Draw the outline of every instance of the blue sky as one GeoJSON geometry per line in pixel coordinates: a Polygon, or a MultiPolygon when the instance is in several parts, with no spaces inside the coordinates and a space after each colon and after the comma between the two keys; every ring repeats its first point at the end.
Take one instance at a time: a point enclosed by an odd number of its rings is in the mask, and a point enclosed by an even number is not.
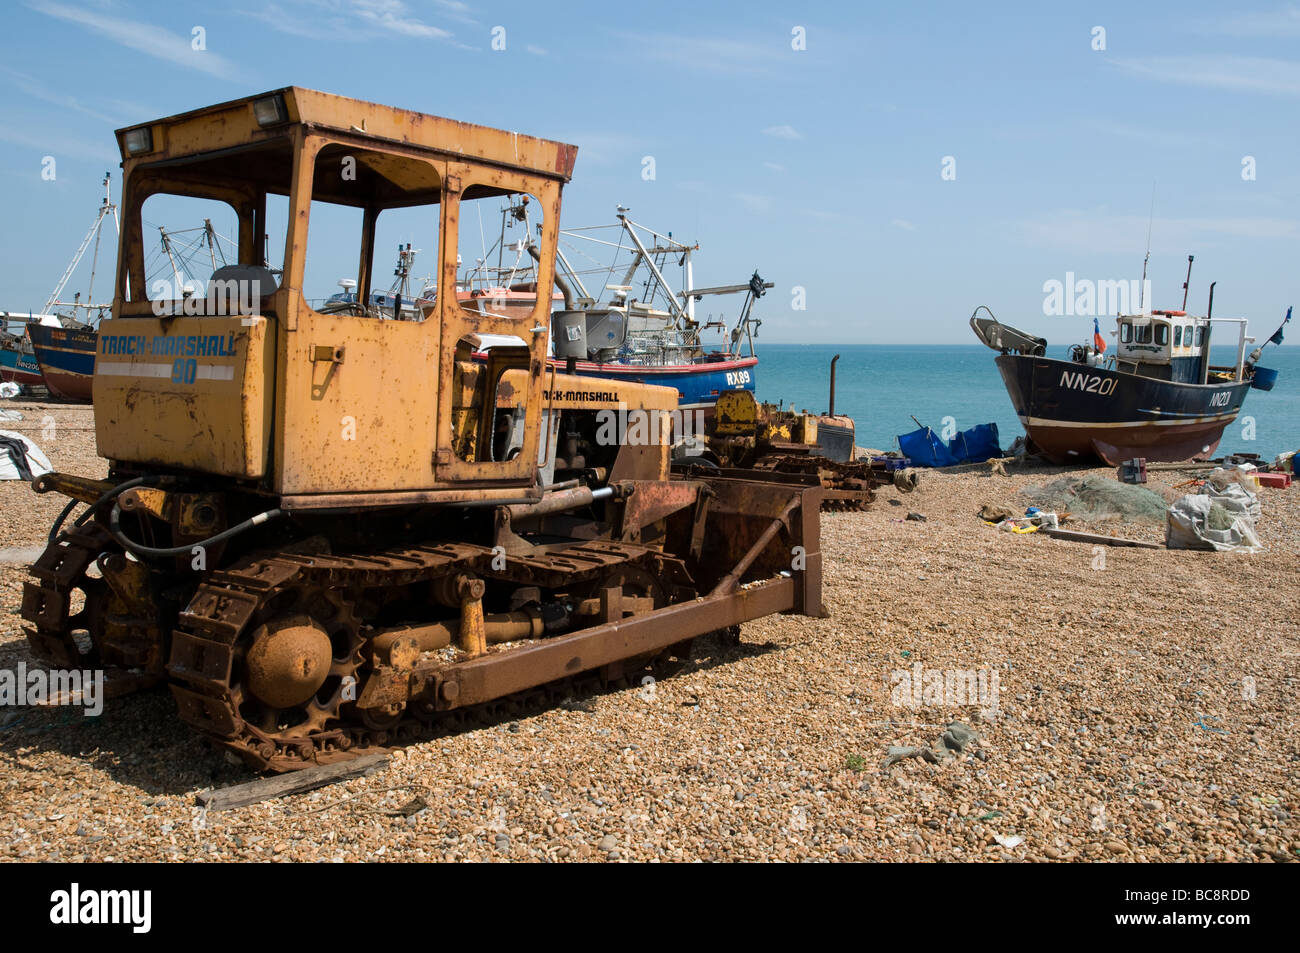
{"type": "MultiPolygon", "coordinates": [[[[0,232],[4,309],[39,309],[95,216],[103,171],[118,169],[112,129],[293,83],[576,143],[580,159],[564,200],[564,226],[611,222],[616,204],[629,206],[635,219],[699,244],[698,284],[743,282],[755,267],[776,284],[757,312],[764,320],[760,341],[971,343],[966,319],[977,304],[1061,344],[1085,338],[1091,319],[1043,316],[1044,282],[1067,276],[1112,281],[1140,276],[1155,182],[1150,275],[1157,307],[1178,306],[1188,253],[1196,256],[1191,303],[1203,307],[1209,280],[1217,280],[1215,314],[1245,315],[1265,334],[1300,295],[1300,122],[1300,4],[1178,4],[753,3],[737,9],[698,3],[474,3],[443,0],[236,0],[228,4],[94,0],[29,0],[8,6],[0,48],[0,172],[7,226],[0,232]],[[55,181],[40,177],[47,154],[58,161],[55,181]],[[505,27],[506,50],[492,50],[493,27],[505,27]],[[806,311],[792,308],[794,287],[806,288],[806,311]],[[192,50],[193,28],[203,27],[207,49],[192,50]],[[655,179],[641,177],[645,156],[654,156],[655,179]],[[807,49],[792,49],[795,27],[803,27],[807,49]],[[955,159],[955,179],[941,177],[945,156],[955,159]],[[1247,156],[1254,158],[1255,179],[1242,179],[1247,156]],[[1105,50],[1096,50],[1095,26],[1105,28],[1105,50]]],[[[84,266],[68,289],[85,288],[84,266]]]]}

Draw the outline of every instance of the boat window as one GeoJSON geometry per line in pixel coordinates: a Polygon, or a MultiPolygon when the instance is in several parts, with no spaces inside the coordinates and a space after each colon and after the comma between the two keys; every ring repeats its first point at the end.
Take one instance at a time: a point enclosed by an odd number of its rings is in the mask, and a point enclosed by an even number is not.
{"type": "Polygon", "coordinates": [[[1132,342],[1132,324],[1129,322],[1121,322],[1120,327],[1120,342],[1126,344],[1132,342]]]}
{"type": "Polygon", "coordinates": [[[1147,344],[1151,343],[1152,337],[1152,326],[1148,323],[1135,326],[1135,342],[1141,344],[1147,344]]]}
{"type": "Polygon", "coordinates": [[[1198,347],[1202,346],[1204,341],[1204,333],[1205,329],[1203,325],[1196,327],[1196,335],[1195,339],[1197,348],[1198,347]]]}
{"type": "Polygon", "coordinates": [[[1162,323],[1155,326],[1156,344],[1163,347],[1169,344],[1169,326],[1162,323]]]}
{"type": "Polygon", "coordinates": [[[1182,347],[1183,328],[1181,325],[1174,328],[1174,347],[1182,347]]]}
{"type": "Polygon", "coordinates": [[[1183,343],[1185,347],[1193,347],[1193,330],[1191,325],[1186,325],[1183,329],[1184,332],[1183,337],[1183,343]]]}
{"type": "Polygon", "coordinates": [[[422,320],[427,309],[419,307],[427,291],[430,296],[437,267],[441,188],[441,177],[436,166],[426,160],[334,144],[322,147],[315,161],[306,256],[302,287],[309,306],[321,313],[396,320],[422,320]],[[373,232],[367,244],[367,208],[373,209],[373,232]]]}

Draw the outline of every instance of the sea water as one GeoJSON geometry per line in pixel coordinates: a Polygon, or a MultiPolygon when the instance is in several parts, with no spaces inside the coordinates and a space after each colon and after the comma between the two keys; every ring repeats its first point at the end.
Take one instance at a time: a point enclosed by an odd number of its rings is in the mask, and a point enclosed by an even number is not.
{"type": "MultiPolygon", "coordinates": [[[[939,433],[994,421],[1004,450],[1023,432],[995,363],[996,352],[981,345],[807,345],[758,343],[757,395],[759,399],[817,412],[827,411],[830,360],[839,353],[835,411],[855,418],[858,446],[896,451],[897,436],[917,428],[912,416],[939,433]]],[[[1300,348],[1288,344],[1266,346],[1259,365],[1280,371],[1273,391],[1249,390],[1237,420],[1225,429],[1218,453],[1253,452],[1269,460],[1283,451],[1300,449],[1300,348]]],[[[1215,347],[1211,359],[1216,366],[1235,363],[1236,347],[1215,347]]],[[[1068,360],[1067,346],[1049,347],[1048,356],[1068,360]]]]}

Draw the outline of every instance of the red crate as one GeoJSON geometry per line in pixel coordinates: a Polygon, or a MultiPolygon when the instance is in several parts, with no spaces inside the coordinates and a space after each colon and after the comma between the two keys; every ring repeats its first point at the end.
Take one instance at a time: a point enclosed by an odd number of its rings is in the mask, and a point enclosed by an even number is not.
{"type": "Polygon", "coordinates": [[[1290,486],[1292,481],[1292,474],[1281,472],[1258,472],[1253,475],[1258,479],[1261,486],[1266,486],[1276,488],[1285,488],[1290,486]]]}

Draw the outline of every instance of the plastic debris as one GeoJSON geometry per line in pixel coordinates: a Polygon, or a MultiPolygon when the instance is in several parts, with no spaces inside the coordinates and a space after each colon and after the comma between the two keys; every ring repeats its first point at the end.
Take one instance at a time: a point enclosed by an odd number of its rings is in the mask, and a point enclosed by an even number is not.
{"type": "Polygon", "coordinates": [[[1255,531],[1253,520],[1246,516],[1231,512],[1208,495],[1185,495],[1168,507],[1166,523],[1166,545],[1170,549],[1206,550],[1223,552],[1254,553],[1262,551],[1263,547],[1255,531]]]}

